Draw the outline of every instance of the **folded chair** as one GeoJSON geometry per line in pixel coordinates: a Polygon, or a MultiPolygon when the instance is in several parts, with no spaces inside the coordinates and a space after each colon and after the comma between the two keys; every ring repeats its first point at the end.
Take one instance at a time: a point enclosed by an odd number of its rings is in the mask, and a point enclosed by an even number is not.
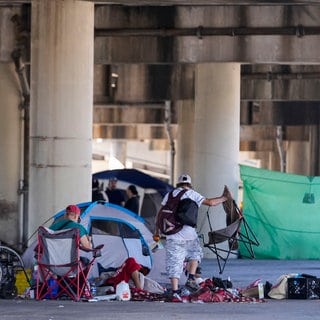
{"type": "Polygon", "coordinates": [[[85,262],[80,257],[80,242],[79,229],[75,228],[57,231],[53,231],[47,228],[41,226],[38,230],[37,263],[38,267],[36,283],[36,300],[48,299],[69,298],[75,301],[79,301],[82,297],[91,298],[90,287],[88,280],[89,273],[95,260],[99,255],[103,244],[94,249],[85,251],[92,251],[92,259],[85,262]]]}
{"type": "Polygon", "coordinates": [[[213,252],[216,256],[220,274],[222,274],[226,264],[231,254],[238,256],[238,247],[239,243],[242,243],[247,253],[242,256],[251,259],[255,257],[253,249],[253,245],[258,247],[259,243],[255,235],[246,221],[236,203],[233,199],[227,187],[225,187],[223,195],[227,197],[227,201],[223,203],[223,207],[226,214],[226,227],[218,230],[213,230],[210,217],[209,206],[206,214],[209,225],[208,242],[204,242],[204,237],[202,236],[204,247],[213,252]],[[227,242],[227,246],[223,245],[227,242]]]}

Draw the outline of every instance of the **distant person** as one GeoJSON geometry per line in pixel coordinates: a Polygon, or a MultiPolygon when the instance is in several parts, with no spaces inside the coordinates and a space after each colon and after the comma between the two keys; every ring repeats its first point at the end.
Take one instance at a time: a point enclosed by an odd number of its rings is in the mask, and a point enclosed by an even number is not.
{"type": "Polygon", "coordinates": [[[129,185],[126,191],[127,193],[128,199],[125,204],[125,208],[137,214],[139,213],[139,197],[137,189],[134,185],[129,185]]]}
{"type": "Polygon", "coordinates": [[[111,177],[109,180],[108,185],[106,189],[106,193],[109,201],[110,203],[115,204],[120,206],[124,206],[125,202],[125,199],[123,194],[121,190],[117,188],[117,178],[115,177],[111,177]]]}
{"type": "Polygon", "coordinates": [[[97,201],[108,201],[108,197],[105,191],[100,188],[99,181],[97,179],[93,179],[92,182],[92,202],[97,201]]]}

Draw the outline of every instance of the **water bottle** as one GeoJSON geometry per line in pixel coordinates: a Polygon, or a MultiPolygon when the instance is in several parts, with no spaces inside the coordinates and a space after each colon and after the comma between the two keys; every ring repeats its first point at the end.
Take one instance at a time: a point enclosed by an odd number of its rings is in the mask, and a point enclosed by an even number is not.
{"type": "Polygon", "coordinates": [[[96,296],[97,290],[95,282],[93,282],[90,284],[90,288],[91,296],[94,297],[96,296]]]}
{"type": "Polygon", "coordinates": [[[36,262],[33,267],[31,278],[31,286],[33,290],[35,288],[37,284],[38,270],[38,265],[36,262]]]}
{"type": "Polygon", "coordinates": [[[259,299],[264,299],[264,287],[263,283],[259,282],[261,283],[258,283],[258,289],[259,299]]]}

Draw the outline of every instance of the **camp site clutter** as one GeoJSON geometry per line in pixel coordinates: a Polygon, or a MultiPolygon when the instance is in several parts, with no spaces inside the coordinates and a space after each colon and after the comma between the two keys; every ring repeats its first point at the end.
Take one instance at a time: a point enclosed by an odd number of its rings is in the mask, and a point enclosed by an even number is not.
{"type": "MultiPolygon", "coordinates": [[[[89,202],[77,204],[81,210],[81,223],[92,237],[94,244],[104,244],[100,256],[95,259],[88,280],[89,284],[87,289],[93,292],[86,296],[82,296],[80,300],[101,301],[113,300],[150,301],[171,301],[168,297],[170,293],[167,288],[168,282],[164,264],[164,255],[165,237],[155,244],[152,233],[141,216],[135,214],[119,206],[108,203],[89,202]],[[117,291],[101,285],[98,281],[102,271],[118,267],[127,257],[135,257],[140,264],[151,270],[147,275],[140,275],[144,285],[143,289],[134,288],[129,282],[130,294],[128,294],[126,285],[122,284],[117,291]],[[124,294],[119,298],[120,291],[124,294]]],[[[240,213],[257,236],[259,245],[253,247],[255,259],[307,259],[315,258],[315,245],[320,242],[315,238],[318,215],[314,204],[307,201],[305,194],[313,193],[316,200],[320,198],[317,188],[317,177],[311,178],[274,172],[241,166],[240,170],[243,183],[243,209],[240,213]],[[314,219],[312,223],[301,223],[306,217],[300,212],[304,212],[308,207],[308,219],[314,219]],[[292,240],[292,230],[300,230],[299,241],[292,240]],[[275,196],[277,205],[273,206],[275,196]],[[268,214],[263,214],[266,209],[268,214]],[[297,256],[298,251],[301,256],[297,256]]],[[[194,293],[181,286],[181,296],[184,302],[194,303],[199,302],[266,302],[270,299],[278,300],[285,299],[320,299],[320,281],[317,274],[293,273],[280,274],[274,283],[257,278],[242,287],[234,287],[232,280],[226,277],[214,266],[204,274],[196,275],[201,288],[194,293]]],[[[35,241],[20,257],[18,253],[12,253],[11,249],[0,251],[1,257],[0,263],[1,277],[0,298],[5,299],[23,298],[28,299],[36,298],[33,291],[35,284],[33,274],[36,267],[34,263],[34,250],[37,246],[35,241]],[[16,267],[10,270],[12,259],[16,267]]],[[[237,252],[240,259],[246,259],[245,254],[247,249],[239,240],[231,251],[237,252]]],[[[53,216],[51,221],[61,219],[64,213],[64,209],[53,216]]],[[[56,299],[54,291],[43,299],[56,299]]],[[[216,264],[216,259],[204,261],[205,264],[216,264]]],[[[56,284],[53,280],[49,285],[55,288],[56,284]]],[[[224,245],[228,247],[231,244],[227,240],[224,245]]],[[[244,231],[241,226],[238,236],[244,231]]],[[[83,255],[90,257],[89,252],[83,255]]],[[[182,285],[186,279],[181,279],[182,285]]],[[[209,235],[203,235],[205,239],[209,235]]]]}

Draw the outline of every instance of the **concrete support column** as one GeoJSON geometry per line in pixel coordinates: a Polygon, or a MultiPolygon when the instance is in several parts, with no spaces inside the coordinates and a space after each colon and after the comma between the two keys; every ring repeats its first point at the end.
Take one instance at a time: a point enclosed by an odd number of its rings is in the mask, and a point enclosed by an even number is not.
{"type": "Polygon", "coordinates": [[[126,163],[127,153],[127,142],[125,141],[121,141],[113,140],[111,143],[110,153],[109,164],[110,168],[114,169],[114,167],[118,168],[120,163],[122,165],[125,167],[126,163]]]}
{"type": "Polygon", "coordinates": [[[287,171],[286,172],[288,173],[304,175],[312,175],[309,170],[310,166],[309,164],[310,162],[310,143],[306,141],[290,141],[288,145],[287,154],[287,168],[286,166],[287,171]],[[296,156],[299,155],[299,157],[296,156]]]}
{"type": "Polygon", "coordinates": [[[0,108],[1,115],[0,120],[0,161],[1,165],[0,172],[0,216],[1,234],[0,239],[12,245],[18,244],[21,239],[19,240],[21,228],[19,224],[19,200],[20,196],[18,195],[19,183],[21,169],[22,140],[21,136],[22,128],[22,118],[20,115],[19,106],[21,102],[20,93],[19,81],[17,77],[13,63],[0,63],[0,95],[1,99],[0,108]]]}
{"type": "Polygon", "coordinates": [[[4,241],[16,248],[18,243],[21,242],[22,225],[19,223],[20,196],[18,192],[21,175],[22,159],[22,131],[23,121],[22,119],[23,111],[19,109],[22,102],[20,84],[11,55],[16,46],[16,41],[15,26],[12,20],[13,15],[17,15],[21,12],[17,6],[0,7],[0,106],[0,161],[1,165],[0,170],[0,240],[4,241]]]}
{"type": "MultiPolygon", "coordinates": [[[[190,173],[192,177],[194,188],[207,197],[217,196],[221,194],[225,184],[229,187],[235,199],[237,199],[239,179],[238,159],[239,155],[239,143],[240,103],[240,65],[233,63],[225,64],[200,64],[196,66],[195,79],[195,96],[194,111],[192,115],[192,108],[183,111],[183,114],[190,112],[188,122],[185,126],[179,127],[181,131],[179,141],[183,146],[179,154],[179,169],[190,173]],[[192,124],[192,116],[194,119],[192,124]]],[[[226,219],[222,206],[210,209],[213,228],[218,229],[224,227],[226,223],[226,219]]],[[[206,208],[202,208],[199,212],[198,227],[199,233],[207,234],[209,227],[205,217],[206,208]]],[[[211,252],[205,252],[205,257],[212,257],[211,252]]],[[[181,118],[178,122],[181,126],[181,118]]]]}
{"type": "Polygon", "coordinates": [[[30,125],[30,178],[28,235],[36,230],[38,226],[59,210],[63,209],[69,204],[90,201],[91,197],[92,114],[93,94],[94,4],[85,1],[69,0],[34,0],[32,4],[31,49],[31,102],[30,125]]]}
{"type": "Polygon", "coordinates": [[[174,186],[180,174],[184,173],[188,173],[192,177],[194,176],[195,140],[194,141],[195,119],[195,105],[193,100],[184,100],[176,103],[178,112],[178,120],[177,145],[176,149],[177,153],[176,158],[176,170],[173,184],[174,186]]]}
{"type": "Polygon", "coordinates": [[[11,55],[16,46],[16,41],[15,26],[12,20],[12,17],[20,14],[19,8],[11,7],[0,7],[0,62],[11,62],[12,60],[11,55]]]}
{"type": "MultiPolygon", "coordinates": [[[[315,176],[319,176],[320,173],[319,168],[320,168],[319,161],[319,154],[320,150],[319,143],[319,125],[310,125],[309,129],[310,145],[310,156],[309,167],[309,171],[308,175],[315,176]]],[[[302,158],[301,161],[303,161],[302,158]]]]}

